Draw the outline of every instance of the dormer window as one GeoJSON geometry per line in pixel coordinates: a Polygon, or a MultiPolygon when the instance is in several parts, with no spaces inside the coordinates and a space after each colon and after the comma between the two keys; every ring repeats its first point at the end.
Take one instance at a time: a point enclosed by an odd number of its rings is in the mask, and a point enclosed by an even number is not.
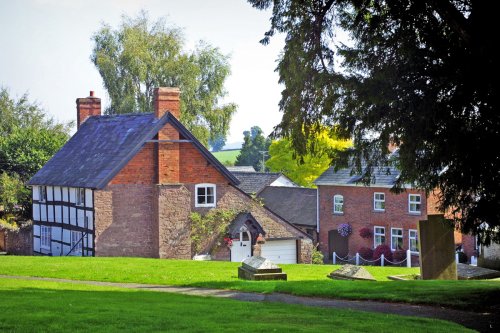
{"type": "Polygon", "coordinates": [[[216,185],[212,184],[197,184],[195,187],[195,207],[216,207],[216,185]]]}

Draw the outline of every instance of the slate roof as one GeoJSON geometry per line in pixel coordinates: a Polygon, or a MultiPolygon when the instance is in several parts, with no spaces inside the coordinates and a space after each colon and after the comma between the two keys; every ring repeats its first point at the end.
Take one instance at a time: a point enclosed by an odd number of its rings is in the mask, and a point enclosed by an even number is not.
{"type": "MultiPolygon", "coordinates": [[[[351,186],[360,186],[364,185],[360,181],[362,175],[351,175],[351,168],[340,169],[335,172],[334,168],[332,166],[316,179],[314,183],[317,185],[328,185],[351,186]]],[[[369,186],[378,187],[392,187],[400,175],[400,171],[393,166],[381,167],[375,167],[372,174],[372,182],[369,186]]]]}
{"type": "Polygon", "coordinates": [[[236,217],[231,223],[228,228],[228,232],[231,236],[231,237],[235,238],[238,233],[240,232],[240,228],[245,225],[250,232],[255,235],[262,234],[264,237],[266,234],[262,227],[250,212],[240,212],[236,217]],[[246,223],[248,221],[251,223],[246,223]]]}
{"type": "Polygon", "coordinates": [[[294,224],[306,226],[316,226],[317,210],[317,196],[316,189],[297,187],[284,187],[268,186],[259,193],[259,198],[262,198],[264,205],[288,221],[294,224]]]}
{"type": "Polygon", "coordinates": [[[191,140],[203,156],[234,185],[240,183],[173,115],[168,112],[158,120],[153,113],[149,113],[90,117],[83,123],[75,134],[29,181],[27,185],[44,185],[95,188],[100,189],[106,186],[109,182],[128,162],[131,158],[135,156],[148,140],[152,140],[157,133],[165,124],[169,123],[178,130],[182,139],[191,140]]]}
{"type": "Polygon", "coordinates": [[[227,166],[226,168],[231,172],[256,172],[256,171],[253,166],[227,166]]]}
{"type": "Polygon", "coordinates": [[[231,172],[241,183],[237,187],[247,194],[257,194],[280,177],[283,174],[279,173],[274,173],[252,172],[231,172]]]}

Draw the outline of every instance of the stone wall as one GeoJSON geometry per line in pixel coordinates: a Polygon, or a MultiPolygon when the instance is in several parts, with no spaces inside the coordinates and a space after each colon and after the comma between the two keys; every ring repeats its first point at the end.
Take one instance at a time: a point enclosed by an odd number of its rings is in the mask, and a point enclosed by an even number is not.
{"type": "Polygon", "coordinates": [[[500,270],[500,244],[492,244],[486,247],[484,246],[483,245],[481,254],[478,259],[478,266],[497,270],[500,270]]]}
{"type": "Polygon", "coordinates": [[[166,258],[189,259],[192,257],[191,248],[191,237],[190,239],[191,227],[189,217],[190,213],[191,201],[193,194],[186,189],[183,185],[158,185],[156,191],[157,203],[157,216],[159,235],[159,258],[166,258]]]}
{"type": "Polygon", "coordinates": [[[154,203],[153,190],[152,186],[146,185],[140,185],[129,184],[125,185],[109,185],[104,190],[95,191],[95,248],[96,256],[123,256],[146,257],[158,257],[158,229],[154,227],[154,203]]]}
{"type": "Polygon", "coordinates": [[[20,228],[18,231],[0,230],[0,250],[7,252],[8,254],[19,255],[33,255],[33,248],[32,225],[31,225],[20,228]]]}

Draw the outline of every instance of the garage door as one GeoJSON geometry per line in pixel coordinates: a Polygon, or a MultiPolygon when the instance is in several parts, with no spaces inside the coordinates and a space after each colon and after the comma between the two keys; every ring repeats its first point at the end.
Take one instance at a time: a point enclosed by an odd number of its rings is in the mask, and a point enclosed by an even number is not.
{"type": "Polygon", "coordinates": [[[296,240],[277,240],[273,241],[269,239],[261,248],[261,256],[270,260],[275,263],[280,263],[284,264],[293,263],[297,263],[297,259],[296,240]]]}

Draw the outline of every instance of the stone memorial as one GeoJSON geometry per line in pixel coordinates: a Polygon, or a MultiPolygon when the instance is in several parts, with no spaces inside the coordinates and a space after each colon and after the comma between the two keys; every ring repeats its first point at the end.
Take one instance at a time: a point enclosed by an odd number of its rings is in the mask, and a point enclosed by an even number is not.
{"type": "Polygon", "coordinates": [[[363,267],[358,266],[349,264],[347,264],[332,272],[328,276],[329,278],[341,280],[357,280],[372,281],[376,281],[374,277],[363,267]]]}
{"type": "Polygon", "coordinates": [[[423,280],[457,280],[457,265],[455,259],[455,253],[454,232],[453,223],[449,219],[447,222],[442,214],[428,215],[427,220],[418,221],[419,248],[420,258],[420,274],[423,280]]]}
{"type": "Polygon", "coordinates": [[[287,280],[287,274],[282,272],[282,269],[268,259],[258,256],[252,256],[242,261],[242,266],[238,267],[238,278],[248,280],[287,280]]]}

